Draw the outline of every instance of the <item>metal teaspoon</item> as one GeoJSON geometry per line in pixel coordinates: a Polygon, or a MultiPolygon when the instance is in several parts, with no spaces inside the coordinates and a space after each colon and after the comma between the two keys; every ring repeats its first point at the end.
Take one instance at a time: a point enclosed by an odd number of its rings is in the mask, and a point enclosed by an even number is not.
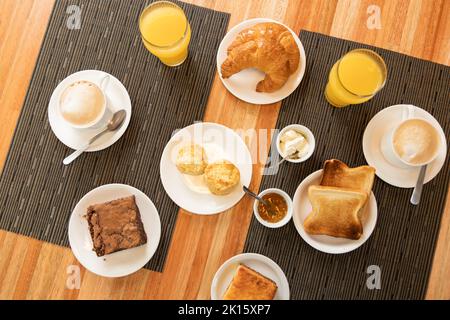
{"type": "Polygon", "coordinates": [[[124,121],[126,117],[126,110],[120,110],[115,112],[110,120],[104,130],[99,133],[90,139],[88,143],[74,152],[63,160],[63,165],[68,165],[81,155],[82,153],[88,149],[90,145],[106,133],[109,132],[114,131],[120,128],[124,121]]]}

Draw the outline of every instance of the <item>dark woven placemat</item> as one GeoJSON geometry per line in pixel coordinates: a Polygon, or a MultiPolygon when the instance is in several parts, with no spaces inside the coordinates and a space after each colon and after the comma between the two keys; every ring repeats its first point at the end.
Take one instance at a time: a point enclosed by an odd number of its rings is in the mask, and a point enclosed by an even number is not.
{"type": "MultiPolygon", "coordinates": [[[[444,129],[446,136],[450,137],[449,101],[450,68],[448,67],[385,50],[310,32],[301,31],[300,38],[305,48],[308,62],[305,76],[299,88],[283,103],[277,125],[277,129],[292,123],[304,124],[312,130],[316,138],[316,152],[305,164],[283,164],[275,176],[264,176],[261,188],[278,187],[293,195],[300,182],[311,173],[321,168],[325,160],[335,158],[342,160],[352,166],[366,164],[362,149],[362,140],[364,129],[372,117],[383,108],[394,104],[409,103],[422,107],[435,116],[444,129]],[[387,63],[389,75],[386,87],[371,101],[362,105],[338,109],[328,105],[323,95],[329,71],[334,63],[347,51],[360,47],[370,48],[381,54],[387,63]]],[[[445,165],[437,177],[426,185],[420,206],[409,205],[412,189],[395,188],[377,178],[373,189],[378,205],[378,220],[374,232],[364,245],[351,253],[336,255],[322,253],[309,246],[298,234],[292,222],[282,228],[273,230],[263,227],[253,218],[246,242],[245,251],[264,254],[278,263],[287,275],[290,285],[292,299],[413,299],[424,298],[442,213],[444,208],[450,176],[448,156],[445,165]],[[369,276],[366,269],[371,265],[379,266],[381,271],[381,289],[368,290],[366,283],[369,276]]]]}
{"type": "Polygon", "coordinates": [[[61,0],[56,2],[4,169],[0,183],[0,228],[60,245],[68,245],[67,228],[71,211],[82,196],[95,187],[110,183],[125,183],[140,189],[152,199],[158,209],[161,218],[162,232],[159,248],[147,267],[158,272],[162,270],[179,208],[170,199],[165,193],[159,178],[159,161],[164,147],[175,129],[181,128],[203,119],[209,92],[214,78],[216,52],[228,26],[229,15],[200,7],[181,3],[191,24],[192,36],[188,60],[180,67],[170,68],[164,66],[144,48],[141,42],[138,26],[139,15],[148,1],[61,0]],[[64,167],[61,160],[71,152],[53,134],[48,123],[47,106],[53,90],[61,80],[74,72],[87,69],[99,69],[110,73],[123,82],[131,96],[133,112],[130,125],[122,138],[111,147],[103,151],[85,154],[69,166],[64,167]],[[66,11],[70,5],[77,5],[81,10],[81,30],[70,30],[65,25],[70,16],[66,11]]]}

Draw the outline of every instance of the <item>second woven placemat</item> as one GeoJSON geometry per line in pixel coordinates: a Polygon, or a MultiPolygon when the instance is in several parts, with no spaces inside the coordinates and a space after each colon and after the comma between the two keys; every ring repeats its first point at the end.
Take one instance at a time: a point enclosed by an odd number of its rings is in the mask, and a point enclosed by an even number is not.
{"type": "MultiPolygon", "coordinates": [[[[414,104],[430,112],[441,124],[447,137],[450,137],[449,100],[450,68],[390,51],[302,30],[300,38],[306,50],[307,64],[305,76],[299,88],[283,102],[277,125],[279,129],[291,123],[303,124],[312,130],[316,138],[316,151],[308,161],[302,164],[284,163],[276,175],[263,177],[261,189],[276,187],[283,189],[292,197],[301,181],[311,173],[321,168],[325,160],[334,158],[342,160],[352,167],[365,164],[362,146],[362,139],[365,128],[372,117],[382,109],[391,105],[406,103],[414,104]],[[360,47],[369,48],[381,54],[388,67],[388,80],[384,89],[368,103],[341,109],[330,107],[323,95],[329,71],[335,62],[349,50],[360,47]]],[[[282,228],[273,230],[263,227],[253,218],[246,242],[245,251],[261,253],[271,258],[281,266],[288,278],[293,299],[419,299],[425,296],[435,246],[450,179],[449,157],[438,176],[427,184],[419,206],[411,206],[409,202],[412,190],[392,187],[377,178],[373,189],[378,205],[378,220],[374,232],[366,243],[355,251],[340,255],[325,254],[310,247],[298,234],[292,222],[282,228]],[[381,272],[381,289],[368,289],[366,282],[373,269],[369,266],[379,267],[381,272]]]]}

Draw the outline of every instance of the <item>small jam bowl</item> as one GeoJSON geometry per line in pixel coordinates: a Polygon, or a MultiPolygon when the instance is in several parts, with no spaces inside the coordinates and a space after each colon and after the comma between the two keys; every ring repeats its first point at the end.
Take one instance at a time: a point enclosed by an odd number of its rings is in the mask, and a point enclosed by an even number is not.
{"type": "Polygon", "coordinates": [[[271,188],[263,191],[257,196],[262,197],[267,194],[271,193],[275,193],[281,195],[285,200],[287,204],[287,213],[283,219],[275,223],[269,222],[265,220],[259,215],[258,208],[259,201],[257,200],[254,201],[254,207],[253,205],[254,214],[258,221],[263,225],[269,228],[278,228],[283,226],[287,224],[291,219],[293,215],[293,204],[292,200],[288,194],[282,190],[275,188],[271,188]]]}
{"type": "Polygon", "coordinates": [[[302,125],[296,124],[292,124],[283,128],[279,133],[276,139],[276,143],[277,151],[283,159],[286,155],[281,150],[280,141],[281,137],[289,130],[293,130],[298,132],[304,135],[309,144],[309,148],[308,153],[304,156],[298,159],[291,159],[287,158],[286,161],[293,163],[299,163],[304,162],[311,157],[315,149],[315,138],[311,130],[306,127],[302,125]]]}

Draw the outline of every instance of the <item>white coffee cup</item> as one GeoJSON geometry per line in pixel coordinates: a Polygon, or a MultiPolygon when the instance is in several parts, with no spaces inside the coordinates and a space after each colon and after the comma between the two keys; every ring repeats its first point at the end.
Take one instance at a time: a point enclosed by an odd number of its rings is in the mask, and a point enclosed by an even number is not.
{"type": "Polygon", "coordinates": [[[107,97],[105,93],[105,90],[109,82],[110,76],[106,75],[97,83],[99,84],[86,80],[79,80],[72,83],[65,88],[61,93],[58,102],[58,112],[61,119],[68,125],[76,129],[86,129],[96,127],[99,123],[104,122],[105,115],[107,112],[107,97]]]}
{"type": "Polygon", "coordinates": [[[403,168],[408,168],[419,167],[430,163],[436,159],[442,147],[442,141],[438,129],[436,125],[422,118],[415,117],[414,112],[414,106],[410,105],[405,105],[403,110],[402,121],[387,132],[381,140],[381,150],[386,160],[396,167],[403,168]]]}

